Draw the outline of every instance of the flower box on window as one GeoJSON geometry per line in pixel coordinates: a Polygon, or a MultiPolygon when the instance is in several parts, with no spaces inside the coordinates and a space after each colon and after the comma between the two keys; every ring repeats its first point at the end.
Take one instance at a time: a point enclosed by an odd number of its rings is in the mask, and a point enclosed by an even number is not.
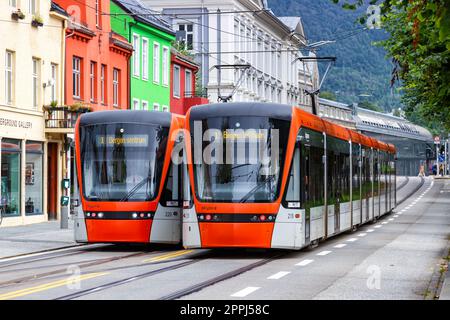
{"type": "Polygon", "coordinates": [[[25,18],[25,14],[19,9],[17,10],[12,12],[11,17],[14,20],[18,21],[19,19],[22,20],[25,18]]]}
{"type": "Polygon", "coordinates": [[[33,16],[31,24],[32,24],[32,26],[37,28],[38,27],[42,27],[43,25],[43,21],[41,17],[39,16],[33,16]]]}

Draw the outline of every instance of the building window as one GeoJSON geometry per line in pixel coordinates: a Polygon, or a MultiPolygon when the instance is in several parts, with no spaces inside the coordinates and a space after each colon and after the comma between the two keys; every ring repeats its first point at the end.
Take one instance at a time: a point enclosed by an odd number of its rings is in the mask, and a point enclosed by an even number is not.
{"type": "Polygon", "coordinates": [[[190,70],[185,70],[185,97],[191,97],[193,96],[192,83],[192,71],[190,70]]]}
{"type": "Polygon", "coordinates": [[[21,191],[21,143],[19,140],[7,139],[1,139],[1,160],[0,173],[1,201],[4,211],[4,217],[13,216],[20,216],[21,191]]]}
{"type": "Polygon", "coordinates": [[[153,81],[156,83],[160,83],[160,44],[155,42],[153,46],[153,81]]]}
{"type": "Polygon", "coordinates": [[[96,101],[96,85],[97,81],[96,72],[96,62],[91,62],[90,65],[90,101],[93,103],[97,102],[96,101]]]}
{"type": "Polygon", "coordinates": [[[9,0],[9,6],[13,7],[17,7],[15,6],[17,5],[16,0],[9,0]]]}
{"type": "Polygon", "coordinates": [[[140,75],[140,39],[139,35],[135,34],[133,34],[133,46],[134,50],[133,57],[133,74],[135,77],[139,77],[140,75]]]}
{"type": "Polygon", "coordinates": [[[153,106],[154,111],[159,111],[160,109],[160,105],[158,103],[154,103],[153,106]]]}
{"type": "Polygon", "coordinates": [[[169,58],[169,48],[165,46],[163,48],[163,68],[162,73],[163,71],[162,78],[163,84],[164,86],[168,86],[169,84],[169,65],[170,67],[169,58]]]}
{"type": "Polygon", "coordinates": [[[162,107],[162,111],[165,112],[169,112],[169,110],[168,106],[163,105],[165,106],[162,107]]]}
{"type": "Polygon", "coordinates": [[[173,93],[174,97],[179,98],[180,98],[180,67],[177,65],[175,65],[174,67],[174,71],[173,88],[173,93]]]}
{"type": "Polygon", "coordinates": [[[32,62],[32,90],[33,104],[33,108],[37,109],[39,104],[40,92],[40,88],[39,84],[40,78],[40,60],[33,57],[32,62]]]}
{"type": "Polygon", "coordinates": [[[73,57],[73,62],[72,60],[73,66],[73,73],[72,71],[73,77],[73,97],[79,99],[81,98],[81,58],[77,57],[73,57]]]}
{"type": "Polygon", "coordinates": [[[101,85],[101,95],[100,100],[102,104],[106,104],[105,100],[106,94],[106,66],[102,64],[101,67],[101,75],[100,79],[101,85]]]}
{"type": "Polygon", "coordinates": [[[37,0],[28,0],[29,8],[29,13],[34,15],[35,14],[36,14],[37,5],[36,4],[37,0]]]}
{"type": "Polygon", "coordinates": [[[57,101],[57,93],[58,87],[57,83],[58,79],[58,68],[56,64],[51,64],[51,101],[57,101]]]}
{"type": "Polygon", "coordinates": [[[40,142],[26,141],[26,152],[25,175],[25,215],[43,214],[43,144],[40,142]]]}
{"type": "Polygon", "coordinates": [[[113,70],[113,106],[117,107],[119,105],[120,85],[119,81],[120,77],[120,70],[115,68],[113,70]]]}
{"type": "Polygon", "coordinates": [[[146,38],[142,38],[142,79],[147,80],[148,80],[148,74],[149,70],[148,59],[149,48],[148,47],[148,39],[146,38]]]}
{"type": "Polygon", "coordinates": [[[140,101],[137,99],[133,99],[133,109],[136,110],[140,110],[140,101]]]}
{"type": "Polygon", "coordinates": [[[148,110],[148,101],[142,100],[142,109],[144,110],[148,110]]]}
{"type": "Polygon", "coordinates": [[[5,64],[5,97],[6,103],[7,105],[11,105],[13,104],[14,84],[14,74],[13,63],[14,53],[9,51],[6,51],[5,64]]]}
{"type": "Polygon", "coordinates": [[[193,50],[194,38],[193,28],[193,24],[189,23],[187,24],[178,24],[178,30],[182,32],[183,34],[182,38],[185,45],[185,49],[188,50],[193,50]]]}

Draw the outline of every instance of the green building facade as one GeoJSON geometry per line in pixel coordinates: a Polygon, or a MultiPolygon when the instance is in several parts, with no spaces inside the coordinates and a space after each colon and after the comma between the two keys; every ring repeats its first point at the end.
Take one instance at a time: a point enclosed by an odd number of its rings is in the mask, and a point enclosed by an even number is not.
{"type": "Polygon", "coordinates": [[[171,47],[172,43],[175,39],[175,33],[165,21],[152,15],[150,11],[134,0],[111,0],[110,9],[112,30],[126,38],[133,45],[134,51],[130,61],[130,108],[133,110],[145,110],[170,111],[170,97],[171,75],[170,71],[171,55],[171,47]]]}

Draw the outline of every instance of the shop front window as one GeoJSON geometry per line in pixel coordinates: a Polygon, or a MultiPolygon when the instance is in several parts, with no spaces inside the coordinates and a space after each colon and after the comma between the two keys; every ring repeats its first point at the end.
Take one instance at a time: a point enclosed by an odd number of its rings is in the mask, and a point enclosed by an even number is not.
{"type": "Polygon", "coordinates": [[[26,144],[26,152],[25,175],[25,214],[28,215],[43,214],[43,144],[39,142],[27,141],[26,144]]]}
{"type": "Polygon", "coordinates": [[[0,175],[1,183],[0,204],[4,210],[4,217],[13,216],[20,216],[20,188],[21,148],[21,144],[19,140],[7,139],[1,139],[1,158],[0,175]]]}

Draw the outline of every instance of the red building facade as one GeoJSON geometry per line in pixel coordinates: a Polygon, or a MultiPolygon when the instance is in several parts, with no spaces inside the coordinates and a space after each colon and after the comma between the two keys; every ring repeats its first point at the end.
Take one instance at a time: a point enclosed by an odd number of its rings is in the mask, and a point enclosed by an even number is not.
{"type": "Polygon", "coordinates": [[[75,2],[71,0],[56,0],[55,2],[67,11],[71,18],[66,34],[65,88],[65,104],[69,106],[78,104],[90,106],[91,111],[119,109],[129,109],[129,61],[133,48],[125,38],[111,31],[110,16],[101,13],[110,11],[110,0],[82,0],[75,2]]]}
{"type": "Polygon", "coordinates": [[[206,104],[209,102],[207,98],[198,96],[195,91],[196,85],[196,75],[199,70],[199,66],[190,58],[180,53],[174,49],[172,49],[171,62],[171,77],[172,81],[171,94],[171,107],[170,105],[171,112],[184,115],[192,107],[197,105],[206,104]]]}

